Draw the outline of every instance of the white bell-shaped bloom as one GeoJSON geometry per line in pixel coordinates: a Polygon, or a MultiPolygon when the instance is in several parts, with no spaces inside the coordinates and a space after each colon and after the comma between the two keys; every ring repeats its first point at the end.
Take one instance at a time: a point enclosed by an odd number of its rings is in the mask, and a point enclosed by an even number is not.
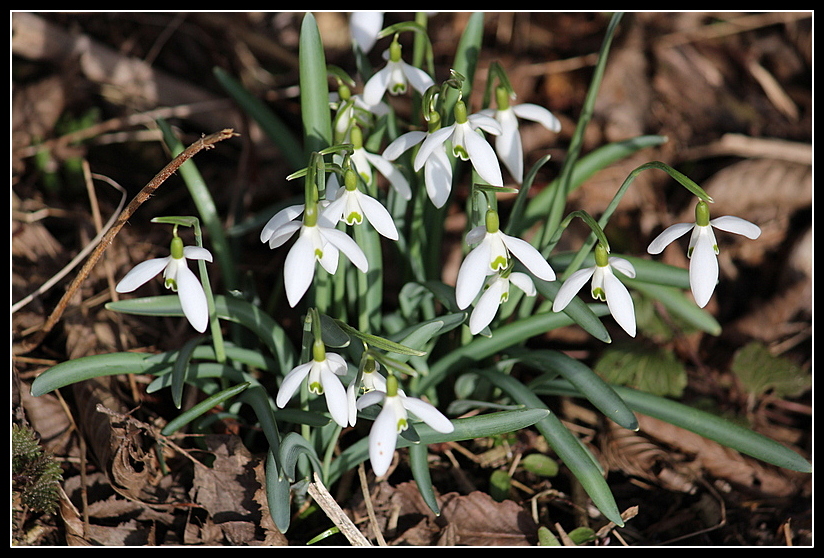
{"type": "Polygon", "coordinates": [[[357,243],[342,231],[335,228],[336,223],[327,218],[324,214],[318,215],[319,204],[314,204],[308,215],[303,205],[290,206],[273,216],[261,232],[261,242],[267,242],[272,249],[283,244],[298,231],[299,236],[287,255],[284,264],[284,285],[289,305],[295,307],[311,285],[315,270],[315,262],[319,262],[328,273],[334,274],[337,269],[340,251],[344,253],[357,268],[364,272],[368,271],[368,263],[365,255],[357,243]],[[295,220],[302,210],[304,214],[303,221],[295,220]]]}
{"type": "Polygon", "coordinates": [[[491,116],[500,124],[501,132],[495,139],[495,149],[499,157],[519,185],[523,182],[524,162],[523,148],[519,128],[518,118],[537,122],[549,130],[556,133],[561,130],[561,121],[545,108],[535,104],[525,103],[513,105],[509,104],[509,96],[504,88],[497,88],[497,109],[483,109],[479,114],[491,116]]]}
{"type": "Polygon", "coordinates": [[[462,100],[458,100],[455,105],[455,121],[452,125],[441,128],[429,134],[424,140],[415,158],[413,167],[416,172],[422,168],[432,156],[439,156],[439,152],[444,149],[445,143],[450,141],[453,155],[465,161],[469,160],[480,177],[489,184],[495,186],[503,186],[503,180],[499,164],[493,148],[484,137],[476,131],[480,130],[498,136],[502,131],[498,122],[492,117],[478,113],[466,116],[466,107],[462,100]]]}
{"type": "Polygon", "coordinates": [[[346,392],[340,377],[347,373],[347,365],[343,357],[335,353],[327,353],[322,342],[316,341],[313,348],[313,359],[294,368],[284,377],[276,397],[276,403],[279,408],[283,408],[298,390],[305,379],[308,384],[308,390],[312,393],[318,395],[324,395],[328,411],[336,423],[342,427],[346,427],[349,419],[346,392]]]}
{"type": "Polygon", "coordinates": [[[609,310],[614,319],[630,336],[636,336],[636,321],[633,301],[629,291],[614,273],[614,269],[631,278],[635,277],[635,268],[627,259],[616,257],[608,257],[606,249],[599,243],[596,247],[596,265],[588,268],[577,270],[568,277],[559,290],[553,303],[553,311],[560,312],[566,307],[585,284],[591,279],[591,294],[593,298],[606,302],[609,310]]]}
{"type": "Polygon", "coordinates": [[[363,90],[363,98],[367,105],[377,105],[387,91],[390,95],[397,95],[405,93],[409,85],[419,93],[423,95],[428,88],[435,84],[432,78],[424,71],[403,61],[401,57],[401,45],[394,40],[388,51],[386,66],[374,74],[366,83],[363,90]]]}
{"type": "Polygon", "coordinates": [[[672,225],[659,234],[650,244],[647,250],[650,254],[660,254],[667,245],[688,232],[692,231],[687,254],[690,259],[689,272],[690,287],[696,304],[703,308],[709,302],[718,281],[719,271],[717,257],[719,250],[713,228],[745,236],[750,239],[757,239],[762,231],[757,225],[741,218],[733,216],[725,216],[709,219],[709,209],[706,201],[700,200],[696,206],[696,223],[680,223],[672,225]]]}
{"type": "Polygon", "coordinates": [[[328,198],[331,202],[323,211],[324,216],[333,222],[343,221],[348,225],[360,225],[366,220],[372,225],[379,234],[392,240],[398,240],[399,234],[390,213],[379,201],[364,193],[357,187],[357,174],[350,168],[345,173],[344,185],[329,193],[328,198]]]}
{"type": "MultiPolygon", "coordinates": [[[[423,164],[424,174],[424,182],[428,197],[437,208],[443,207],[449,197],[452,187],[452,166],[443,143],[439,146],[433,149],[423,164]]],[[[396,160],[401,154],[419,144],[423,143],[429,134],[426,132],[414,130],[401,135],[388,145],[383,153],[384,158],[391,161],[396,160]]]]}
{"type": "Polygon", "coordinates": [[[187,259],[212,261],[212,255],[207,249],[195,246],[183,246],[182,239],[174,235],[171,245],[171,255],[163,258],[151,259],[140,263],[130,270],[116,286],[115,290],[119,293],[131,292],[162,272],[165,286],[178,294],[182,309],[185,316],[190,323],[197,331],[202,333],[206,330],[209,319],[208,303],[205,292],[198,278],[188,267],[187,259]]]}
{"type": "Polygon", "coordinates": [[[499,228],[497,211],[489,210],[486,216],[486,224],[473,228],[466,236],[466,242],[470,245],[478,243],[467,255],[459,268],[456,284],[456,302],[461,310],[470,305],[484,284],[488,276],[508,268],[510,261],[510,254],[518,260],[534,275],[540,279],[548,281],[555,280],[555,274],[550,265],[535,247],[523,240],[503,233],[499,228]]]}
{"type": "Polygon", "coordinates": [[[376,476],[380,477],[388,471],[396,447],[398,435],[408,428],[409,414],[422,421],[438,432],[449,433],[453,431],[454,427],[450,420],[432,405],[420,399],[407,396],[397,388],[397,379],[390,375],[386,380],[386,392],[375,390],[368,392],[358,399],[357,406],[359,410],[382,402],[382,409],[373,423],[369,436],[369,455],[373,470],[376,476]]]}
{"type": "Polygon", "coordinates": [[[526,273],[512,272],[508,274],[498,273],[488,278],[483,291],[476,304],[470,316],[469,326],[470,332],[474,335],[480,332],[491,323],[497,313],[499,306],[509,299],[510,283],[514,284],[528,296],[536,296],[536,291],[533,281],[526,273]]]}

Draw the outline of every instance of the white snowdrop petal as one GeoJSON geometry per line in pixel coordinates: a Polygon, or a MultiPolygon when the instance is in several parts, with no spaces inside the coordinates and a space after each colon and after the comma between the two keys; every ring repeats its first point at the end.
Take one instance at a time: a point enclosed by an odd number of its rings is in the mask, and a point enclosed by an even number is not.
{"type": "Polygon", "coordinates": [[[314,245],[310,237],[301,235],[289,251],[284,262],[284,285],[288,301],[291,307],[295,307],[308,289],[313,279],[316,256],[314,252],[314,245]]]}
{"type": "Polygon", "coordinates": [[[344,253],[355,266],[363,272],[368,271],[368,263],[365,255],[361,249],[353,239],[340,230],[327,228],[322,228],[319,232],[323,238],[344,253]]]}
{"type": "Polygon", "coordinates": [[[297,391],[299,387],[309,373],[314,361],[301,364],[292,369],[284,378],[281,384],[276,397],[276,403],[279,408],[283,408],[289,401],[297,391]]]}
{"type": "Polygon", "coordinates": [[[610,266],[619,271],[623,274],[630,278],[634,278],[636,273],[635,274],[635,269],[631,262],[623,258],[617,257],[609,257],[608,261],[610,266]]]}
{"type": "Polygon", "coordinates": [[[435,207],[440,208],[446,204],[452,189],[452,167],[447,154],[443,149],[436,149],[431,154],[424,167],[424,177],[427,194],[435,207]]]}
{"type": "Polygon", "coordinates": [[[572,273],[564,282],[558,291],[553,302],[553,311],[558,312],[563,310],[590,279],[595,271],[595,267],[588,267],[590,268],[580,269],[572,273]]]}
{"type": "Polygon", "coordinates": [[[611,314],[618,324],[633,338],[636,334],[636,322],[634,310],[634,305],[630,293],[620,280],[613,273],[609,272],[604,274],[604,288],[607,304],[611,314]]]}
{"type": "Polygon", "coordinates": [[[268,221],[261,230],[260,237],[261,242],[268,242],[275,231],[281,226],[290,221],[292,221],[296,218],[304,211],[304,204],[297,204],[295,205],[289,206],[279,211],[272,217],[268,221]]]}
{"type": "Polygon", "coordinates": [[[713,294],[718,278],[719,269],[716,255],[712,245],[708,237],[702,237],[696,244],[693,250],[689,268],[689,274],[691,290],[696,303],[700,308],[706,306],[713,294]]]}
{"type": "Polygon", "coordinates": [[[411,131],[401,135],[390,143],[385,149],[382,154],[384,158],[392,162],[405,152],[421,142],[423,142],[426,137],[426,132],[420,131],[411,131]]]}
{"type": "Polygon", "coordinates": [[[330,370],[328,366],[322,366],[320,371],[321,383],[323,387],[326,404],[332,418],[340,427],[347,427],[349,420],[349,414],[346,393],[342,383],[336,374],[330,370]]]}
{"type": "Polygon", "coordinates": [[[199,260],[204,260],[208,262],[213,262],[213,257],[210,251],[204,247],[194,246],[185,246],[183,250],[184,256],[186,259],[199,260]]]}
{"type": "Polygon", "coordinates": [[[382,100],[383,96],[387,89],[391,78],[391,69],[388,65],[375,73],[367,82],[364,86],[362,96],[363,100],[368,105],[376,105],[382,100]]]}
{"type": "Polygon", "coordinates": [[[558,133],[561,129],[561,123],[559,119],[547,109],[538,105],[527,103],[514,105],[511,107],[515,114],[521,118],[539,123],[549,130],[558,133]]]}
{"type": "Polygon", "coordinates": [[[489,143],[477,133],[472,132],[465,135],[466,149],[473,166],[483,180],[493,186],[503,186],[503,180],[497,158],[493,149],[489,143]]]}
{"type": "Polygon", "coordinates": [[[750,239],[757,239],[761,233],[761,229],[756,224],[741,218],[733,216],[721,216],[710,220],[710,224],[714,227],[724,231],[742,235],[750,239]]]}
{"type": "Polygon", "coordinates": [[[504,291],[506,280],[497,277],[484,291],[479,298],[470,316],[469,325],[471,334],[476,335],[492,322],[497,312],[501,302],[501,296],[504,291]]]}
{"type": "Polygon", "coordinates": [[[411,86],[419,93],[423,95],[429,87],[431,87],[434,83],[431,77],[425,71],[410,64],[401,61],[400,63],[404,75],[411,86]]]}
{"type": "Polygon", "coordinates": [[[405,408],[436,431],[443,433],[449,433],[454,430],[454,426],[451,421],[432,405],[420,399],[412,397],[404,397],[402,401],[405,408]]]}
{"type": "Polygon", "coordinates": [[[397,240],[399,236],[397,229],[389,211],[377,200],[367,195],[360,195],[360,204],[367,219],[379,234],[392,240],[397,240]]]}
{"type": "Polygon", "coordinates": [[[175,279],[178,286],[178,294],[183,312],[190,323],[198,332],[204,332],[208,326],[209,316],[208,305],[206,296],[202,286],[196,275],[184,264],[179,269],[175,279]]]}
{"type": "Polygon", "coordinates": [[[115,290],[119,293],[125,293],[133,291],[163,271],[171,260],[171,256],[147,260],[138,264],[129,271],[120,281],[116,286],[115,290]]]}
{"type": "Polygon", "coordinates": [[[662,252],[666,246],[678,238],[691,231],[695,225],[694,223],[679,223],[670,226],[659,234],[650,244],[647,249],[648,253],[653,254],[658,254],[662,252]]]}
{"type": "Polygon", "coordinates": [[[459,309],[465,309],[470,305],[482,287],[488,274],[489,251],[489,247],[486,243],[482,243],[468,253],[460,267],[456,281],[456,301],[459,309]]]}
{"type": "Polygon", "coordinates": [[[444,149],[444,143],[454,134],[455,124],[439,129],[428,135],[421,145],[415,158],[413,165],[413,169],[417,172],[422,168],[434,150],[439,149],[444,149]]]}
{"type": "Polygon", "coordinates": [[[546,259],[541,254],[538,250],[529,243],[519,238],[510,235],[502,234],[503,241],[507,248],[515,258],[519,260],[527,269],[540,279],[547,281],[552,281],[556,279],[556,274],[546,259]]]}
{"type": "Polygon", "coordinates": [[[534,283],[529,275],[519,272],[512,272],[509,277],[510,282],[515,285],[525,293],[526,295],[531,297],[536,295],[537,293],[534,283]]]}
{"type": "Polygon", "coordinates": [[[379,477],[383,475],[387,472],[392,461],[397,441],[397,418],[392,408],[385,404],[384,407],[378,415],[373,424],[369,436],[369,449],[370,461],[375,475],[379,477]]]}

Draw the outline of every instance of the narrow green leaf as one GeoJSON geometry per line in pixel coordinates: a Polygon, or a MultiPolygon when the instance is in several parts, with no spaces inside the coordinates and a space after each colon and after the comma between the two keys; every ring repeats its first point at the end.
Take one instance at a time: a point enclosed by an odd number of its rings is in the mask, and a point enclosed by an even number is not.
{"type": "MultiPolygon", "coordinates": [[[[277,360],[282,374],[290,371],[295,365],[296,357],[295,350],[285,331],[271,317],[256,306],[242,299],[220,295],[214,297],[217,317],[243,325],[251,330],[265,343],[277,360]]],[[[106,308],[113,311],[146,316],[184,316],[177,295],[161,295],[134,299],[128,299],[107,303],[106,308]]]]}
{"type": "Polygon", "coordinates": [[[283,475],[279,465],[275,453],[278,449],[270,448],[267,457],[265,467],[265,478],[267,501],[270,515],[279,531],[284,534],[288,529],[291,521],[291,510],[290,483],[287,477],[283,475]]]}
{"type": "Polygon", "coordinates": [[[608,418],[623,427],[632,430],[637,430],[638,426],[637,419],[632,411],[610,386],[606,383],[589,367],[577,360],[557,351],[536,349],[518,351],[511,353],[519,362],[540,370],[557,372],[578,388],[593,405],[597,408],[608,418]]]}
{"type": "Polygon", "coordinates": [[[210,410],[244,391],[251,385],[248,381],[237,386],[233,386],[219,392],[203,400],[174,418],[162,429],[161,434],[168,436],[176,432],[186,425],[210,410]]]}
{"type": "Polygon", "coordinates": [[[55,365],[41,373],[32,383],[31,394],[36,397],[78,382],[98,377],[125,374],[143,374],[150,373],[155,369],[160,368],[157,364],[147,360],[152,355],[147,353],[138,353],[121,352],[106,354],[92,355],[71,360],[55,365]]]}
{"type": "Polygon", "coordinates": [[[420,494],[427,505],[436,515],[440,515],[440,511],[431,478],[428,457],[428,453],[427,446],[422,444],[411,444],[409,448],[410,468],[420,494]]]}
{"type": "MultiPolygon", "coordinates": [[[[433,363],[428,374],[422,378],[417,388],[419,393],[423,393],[440,383],[445,377],[454,372],[465,369],[484,359],[500,353],[533,337],[554,329],[573,324],[572,319],[565,313],[546,312],[512,322],[496,329],[491,337],[476,337],[469,343],[453,350],[433,363]]],[[[604,315],[608,313],[607,305],[591,305],[590,310],[597,315],[604,315]]]]}
{"type": "Polygon", "coordinates": [[[295,482],[295,472],[298,459],[301,455],[306,455],[309,459],[315,471],[320,475],[322,474],[322,465],[315,449],[306,438],[295,432],[290,432],[281,440],[280,457],[283,472],[291,482],[295,482]]]}
{"type": "MultiPolygon", "coordinates": [[[[559,457],[580,482],[595,505],[607,519],[620,526],[624,524],[611,491],[604,478],[603,473],[597,461],[576,437],[565,427],[554,413],[548,413],[548,415],[535,423],[535,427],[544,437],[559,457]]],[[[546,409],[546,405],[537,397],[533,391],[511,376],[503,374],[495,370],[484,369],[475,372],[508,394],[516,401],[530,408],[537,409],[546,409]]]]}
{"type": "MultiPolygon", "coordinates": [[[[498,434],[516,431],[531,426],[549,414],[549,410],[545,409],[520,409],[451,420],[454,427],[453,432],[447,434],[436,432],[424,423],[414,423],[421,444],[425,445],[493,436],[498,434]]],[[[345,472],[368,459],[368,438],[363,438],[344,450],[330,465],[328,484],[332,484],[345,472]]],[[[412,443],[401,437],[398,440],[398,447],[408,447],[412,443]]]]}
{"type": "MultiPolygon", "coordinates": [[[[623,386],[612,386],[618,394],[634,410],[698,434],[740,452],[769,463],[792,470],[807,473],[812,472],[812,466],[805,458],[782,444],[744,427],[717,416],[669,399],[649,394],[623,386]]],[[[553,380],[538,386],[533,386],[537,393],[571,396],[581,396],[579,391],[563,380],[553,380]]]]}
{"type": "Polygon", "coordinates": [[[302,22],[299,41],[299,61],[300,103],[305,142],[304,149],[307,156],[311,153],[320,151],[330,146],[332,141],[331,111],[329,105],[329,94],[325,53],[315,18],[311,13],[306,13],[302,22]]]}

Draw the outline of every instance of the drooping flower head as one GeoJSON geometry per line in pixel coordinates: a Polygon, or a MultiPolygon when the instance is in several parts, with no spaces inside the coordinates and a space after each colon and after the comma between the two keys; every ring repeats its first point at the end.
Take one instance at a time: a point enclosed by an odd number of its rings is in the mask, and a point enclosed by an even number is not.
{"type": "Polygon", "coordinates": [[[524,273],[511,271],[511,266],[504,270],[487,277],[483,290],[470,316],[469,324],[470,332],[474,335],[480,333],[494,318],[500,305],[509,300],[510,284],[514,284],[528,296],[536,296],[536,288],[530,276],[524,273]]]}
{"type": "Polygon", "coordinates": [[[402,47],[395,36],[388,50],[388,57],[386,66],[377,72],[366,82],[363,92],[363,98],[367,105],[377,105],[381,100],[383,96],[387,92],[391,95],[398,95],[406,93],[409,84],[421,95],[434,84],[432,78],[424,71],[403,61],[401,57],[402,47]]]}
{"type": "Polygon", "coordinates": [[[459,308],[464,309],[470,305],[486,281],[486,277],[507,268],[510,263],[510,256],[514,256],[533,274],[540,279],[550,281],[555,280],[555,274],[550,265],[537,249],[524,240],[505,234],[500,230],[497,211],[491,209],[486,212],[485,224],[474,228],[466,236],[466,242],[470,245],[477,243],[476,247],[469,252],[460,266],[456,283],[456,300],[459,308]]]}
{"type": "Polygon", "coordinates": [[[358,187],[358,174],[348,167],[344,172],[344,185],[337,188],[328,195],[331,202],[323,211],[324,216],[333,222],[343,221],[348,225],[360,225],[367,219],[379,234],[392,240],[398,240],[398,232],[390,213],[379,201],[361,191],[358,187]]]}
{"type": "Polygon", "coordinates": [[[497,109],[483,109],[480,114],[491,116],[500,124],[501,132],[495,139],[495,150],[502,161],[518,184],[523,182],[524,154],[519,129],[518,118],[529,120],[539,123],[549,130],[558,133],[561,128],[561,123],[550,111],[538,105],[527,103],[511,105],[510,100],[510,95],[505,87],[499,86],[496,90],[497,109]]]}
{"type": "Polygon", "coordinates": [[[735,216],[722,216],[710,220],[709,206],[706,201],[700,199],[695,208],[695,223],[679,223],[672,225],[659,234],[650,244],[647,250],[651,254],[660,254],[667,245],[692,230],[687,253],[689,260],[689,277],[691,290],[697,306],[704,308],[711,298],[718,280],[719,272],[717,257],[719,250],[713,228],[741,235],[754,240],[760,236],[761,229],[753,223],[735,216]]]}
{"type": "Polygon", "coordinates": [[[479,113],[468,115],[465,103],[459,99],[454,106],[455,123],[429,134],[424,140],[415,158],[413,167],[416,172],[423,167],[431,156],[444,148],[445,142],[450,142],[453,155],[465,161],[469,160],[478,174],[484,181],[493,186],[503,186],[503,180],[499,164],[494,150],[485,138],[476,131],[480,130],[497,136],[502,132],[499,124],[494,118],[479,113]]]}
{"type": "Polygon", "coordinates": [[[409,427],[410,414],[421,420],[438,432],[447,433],[454,431],[454,424],[432,405],[420,399],[405,395],[398,387],[397,377],[390,375],[386,379],[386,392],[374,390],[362,395],[357,403],[357,408],[361,410],[369,406],[382,402],[383,407],[373,423],[369,436],[369,456],[375,476],[383,476],[389,469],[397,442],[398,435],[409,427]]]}
{"type": "Polygon", "coordinates": [[[336,229],[336,222],[324,216],[320,210],[322,205],[310,198],[305,205],[290,206],[274,215],[261,231],[260,239],[274,249],[283,244],[298,231],[299,235],[289,252],[284,263],[284,285],[289,305],[295,307],[311,285],[315,271],[315,263],[318,262],[329,274],[334,274],[337,269],[340,251],[344,253],[357,268],[364,272],[368,271],[368,263],[365,255],[357,243],[342,231],[336,229]],[[303,212],[302,221],[295,220],[303,212]]]}
{"type": "Polygon", "coordinates": [[[629,335],[634,337],[636,333],[636,322],[633,302],[629,292],[612,270],[617,270],[631,278],[635,277],[635,270],[633,265],[627,260],[623,258],[608,256],[608,250],[599,242],[595,249],[595,266],[575,271],[565,281],[559,290],[553,303],[553,311],[558,312],[563,310],[591,277],[591,294],[593,298],[606,302],[610,312],[615,320],[629,335]]]}
{"type": "Polygon", "coordinates": [[[209,317],[208,303],[204,289],[196,276],[189,268],[187,263],[187,259],[212,261],[212,255],[206,248],[195,246],[184,246],[182,239],[175,234],[172,239],[170,249],[170,256],[148,260],[140,263],[130,270],[116,286],[115,290],[119,293],[125,293],[133,291],[160,273],[163,273],[165,287],[177,293],[180,301],[183,312],[190,324],[199,332],[204,332],[207,328],[209,317]]]}
{"type": "Polygon", "coordinates": [[[342,427],[347,427],[349,419],[346,391],[340,378],[347,373],[347,365],[343,357],[335,353],[327,353],[322,340],[316,338],[313,344],[313,357],[311,361],[299,365],[294,368],[284,377],[276,397],[276,403],[279,408],[283,408],[298,390],[305,379],[309,392],[318,395],[324,395],[327,408],[334,421],[342,427]]]}

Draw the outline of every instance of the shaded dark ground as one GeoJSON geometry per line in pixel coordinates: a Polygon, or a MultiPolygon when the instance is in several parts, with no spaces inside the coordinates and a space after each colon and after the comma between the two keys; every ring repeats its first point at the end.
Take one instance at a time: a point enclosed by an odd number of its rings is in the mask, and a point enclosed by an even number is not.
{"type": "MultiPolygon", "coordinates": [[[[632,168],[659,159],[687,173],[717,200],[713,215],[734,214],[758,223],[764,232],[756,242],[722,238],[722,281],[709,308],[725,329],[718,338],[689,332],[665,339],[646,331],[645,342],[670,350],[686,366],[688,382],[681,400],[732,416],[810,456],[812,391],[750,393],[731,369],[732,356],[753,340],[810,374],[812,367],[812,186],[812,22],[811,13],[631,13],[621,22],[584,150],[641,134],[664,134],[670,141],[601,171],[578,190],[570,205],[598,215],[632,168]]],[[[302,14],[50,13],[12,15],[12,304],[45,283],[85,246],[115,209],[119,194],[100,180],[89,197],[82,166],[119,184],[132,196],[169,160],[151,123],[159,115],[178,127],[186,143],[229,126],[241,135],[195,158],[229,228],[290,195],[283,177],[289,172],[281,154],[227,99],[211,73],[214,66],[225,68],[298,130],[296,43],[302,14]],[[148,61],[151,71],[130,75],[127,60],[148,61]],[[50,155],[37,157],[34,144],[52,141],[50,155]],[[115,70],[100,70],[95,63],[108,59],[118,62],[115,70]]],[[[164,251],[167,232],[147,224],[154,215],[194,213],[182,182],[175,176],[124,228],[57,327],[36,349],[13,356],[12,417],[31,424],[63,464],[67,497],[56,514],[15,513],[14,542],[27,545],[104,544],[300,544],[332,525],[319,512],[295,523],[285,539],[272,534],[258,510],[227,522],[200,495],[197,506],[147,506],[122,486],[115,492],[81,445],[75,428],[87,418],[86,397],[71,390],[35,399],[27,395],[31,379],[53,364],[82,355],[127,350],[158,352],[177,346],[192,333],[182,321],[140,320],[104,311],[117,279],[136,262],[164,251]]],[[[602,458],[620,508],[639,511],[623,529],[602,532],[597,545],[812,545],[811,477],[763,466],[649,420],[633,435],[615,432],[574,401],[552,401],[553,407],[602,458]]],[[[515,456],[545,450],[535,435],[527,431],[509,440],[509,451],[492,460],[483,440],[432,448],[433,479],[446,504],[480,506],[502,528],[485,539],[466,536],[484,527],[443,525],[416,508],[404,462],[371,496],[389,544],[534,544],[535,520],[559,536],[584,524],[598,530],[605,522],[586,513],[586,497],[564,471],[550,482],[520,469],[506,505],[483,500],[491,471],[511,468],[515,456]]],[[[561,118],[565,128],[557,137],[533,125],[523,129],[530,164],[549,151],[554,157],[535,181],[538,189],[557,175],[579,112],[608,19],[603,13],[487,14],[478,78],[494,59],[504,64],[521,101],[543,104],[561,118]]],[[[612,222],[627,234],[614,240],[618,251],[641,254],[651,238],[671,222],[690,220],[691,201],[662,174],[648,173],[637,180],[612,222]]],[[[173,417],[175,411],[163,394],[146,395],[142,378],[94,388],[111,409],[141,407],[134,417],[147,422],[173,417]]],[[[14,347],[44,323],[76,270],[11,316],[14,347]]],[[[240,276],[265,282],[279,271],[278,262],[251,231],[234,239],[245,256],[240,276]]],[[[430,20],[437,68],[446,70],[468,14],[442,13],[430,20]]],[[[317,15],[329,62],[351,70],[345,16],[335,13],[317,15]]],[[[159,482],[169,502],[191,502],[190,487],[204,485],[185,460],[171,459],[172,471],[159,482]]],[[[342,507],[372,536],[356,476],[333,488],[342,507]]],[[[544,340],[592,362],[602,350],[572,328],[544,340]]],[[[674,265],[687,265],[680,247],[662,256],[674,265]]],[[[251,454],[235,465],[249,474],[258,459],[251,454]]],[[[450,282],[457,268],[447,262],[443,277],[450,282]]],[[[219,445],[233,455],[244,455],[228,443],[219,445]]],[[[408,18],[392,13],[386,23],[408,18]]],[[[325,541],[346,544],[339,534],[325,541]]],[[[371,56],[378,65],[380,45],[371,56]]]]}

